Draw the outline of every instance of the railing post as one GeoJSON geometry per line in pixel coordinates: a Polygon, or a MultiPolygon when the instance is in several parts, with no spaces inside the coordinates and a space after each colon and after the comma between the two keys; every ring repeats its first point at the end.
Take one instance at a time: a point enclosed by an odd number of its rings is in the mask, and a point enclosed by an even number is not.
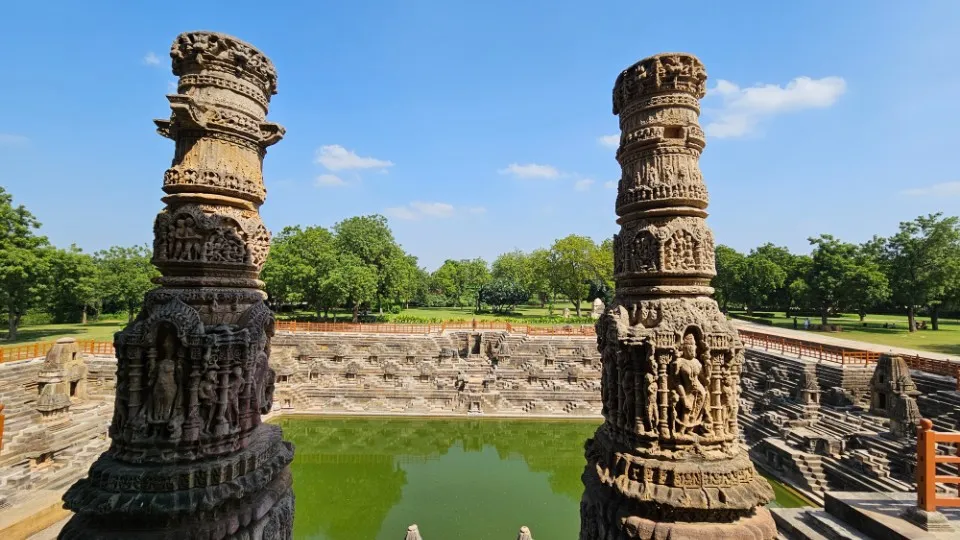
{"type": "Polygon", "coordinates": [[[918,507],[927,512],[936,512],[936,488],[935,484],[936,464],[935,458],[936,452],[936,446],[935,433],[931,431],[933,423],[928,419],[923,418],[919,423],[917,437],[917,487],[918,507]]]}

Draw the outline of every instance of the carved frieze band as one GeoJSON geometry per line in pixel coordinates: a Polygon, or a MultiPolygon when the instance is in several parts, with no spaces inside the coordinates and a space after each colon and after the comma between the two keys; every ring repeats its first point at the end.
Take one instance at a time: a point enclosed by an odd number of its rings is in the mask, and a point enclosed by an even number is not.
{"type": "Polygon", "coordinates": [[[277,93],[277,74],[272,62],[262,53],[252,46],[231,36],[208,32],[192,32],[180,34],[171,47],[172,68],[174,74],[179,76],[194,71],[221,71],[235,77],[241,78],[254,84],[263,91],[267,99],[277,93]]]}
{"type": "Polygon", "coordinates": [[[208,169],[198,169],[173,167],[165,172],[163,185],[166,192],[171,193],[188,192],[193,191],[218,193],[233,196],[259,204],[264,202],[266,195],[266,191],[261,180],[248,179],[220,171],[208,169]]]}
{"type": "Polygon", "coordinates": [[[627,274],[636,273],[715,275],[714,239],[712,233],[701,218],[679,217],[653,220],[637,220],[624,225],[620,233],[614,236],[614,274],[617,279],[627,274]]]}
{"type": "Polygon", "coordinates": [[[706,81],[707,77],[703,64],[696,58],[689,55],[668,53],[647,58],[624,70],[616,81],[613,94],[613,114],[621,114],[624,106],[648,94],[663,92],[685,93],[696,99],[702,98],[706,92],[706,81]]]}
{"type": "Polygon", "coordinates": [[[154,227],[154,249],[153,262],[163,270],[164,266],[175,265],[195,266],[202,264],[245,267],[258,275],[266,259],[269,249],[270,236],[257,212],[222,206],[188,204],[163,211],[157,217],[154,227]]]}

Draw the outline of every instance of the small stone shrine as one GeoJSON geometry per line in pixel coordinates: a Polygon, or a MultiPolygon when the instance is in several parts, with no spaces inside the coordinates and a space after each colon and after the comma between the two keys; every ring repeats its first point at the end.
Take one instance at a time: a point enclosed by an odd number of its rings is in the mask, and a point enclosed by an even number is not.
{"type": "Polygon", "coordinates": [[[714,239],[705,221],[708,196],[697,161],[706,141],[698,124],[699,100],[705,95],[707,74],[701,62],[690,54],[674,53],[651,56],[622,71],[613,90],[613,113],[619,115],[622,134],[617,159],[623,169],[615,205],[621,230],[614,238],[614,272],[617,296],[597,323],[597,339],[602,361],[602,424],[585,446],[584,492],[581,504],[581,540],[713,538],[770,540],[778,535],[767,505],[773,498],[772,487],[756,471],[740,441],[737,417],[744,350],[736,332],[713,301],[710,280],[715,274],[714,239]]]}
{"type": "Polygon", "coordinates": [[[909,368],[904,360],[900,356],[882,355],[878,360],[876,368],[870,382],[870,413],[879,416],[886,416],[890,418],[890,434],[899,437],[909,437],[915,435],[921,415],[915,398],[921,394],[911,376],[909,368]]]}
{"type": "Polygon", "coordinates": [[[164,175],[165,207],[155,219],[153,262],[161,271],[160,288],[147,293],[143,309],[136,320],[116,335],[117,382],[110,448],[92,466],[88,477],[75,483],[64,496],[65,506],[76,514],[60,533],[64,539],[291,539],[294,502],[288,466],[293,457],[293,446],[283,440],[280,427],[261,423],[261,415],[271,410],[275,376],[268,362],[274,324],[259,277],[271,240],[257,210],[266,199],[261,166],[267,147],[279,141],[285,132],[280,125],[266,121],[267,106],[278,85],[273,63],[253,46],[229,36],[202,31],[178,35],[171,49],[173,73],[180,77],[176,94],[167,96],[173,112],[169,120],[156,120],[159,133],[177,143],[172,165],[164,175]]]}
{"type": "Polygon", "coordinates": [[[41,414],[44,421],[53,421],[65,417],[68,413],[72,400],[80,400],[86,397],[86,382],[87,368],[74,338],[65,337],[58,339],[47,354],[44,362],[40,369],[37,380],[38,396],[36,407],[41,414]]]}

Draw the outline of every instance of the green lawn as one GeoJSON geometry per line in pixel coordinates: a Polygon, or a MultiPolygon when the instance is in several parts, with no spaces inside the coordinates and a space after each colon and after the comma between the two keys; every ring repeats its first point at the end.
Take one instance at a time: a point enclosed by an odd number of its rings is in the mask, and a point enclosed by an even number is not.
{"type": "MultiPolygon", "coordinates": [[[[856,314],[844,314],[843,316],[828,318],[828,323],[843,326],[843,332],[823,332],[823,334],[840,338],[856,340],[877,344],[915,349],[946,354],[960,355],[960,320],[940,318],[939,331],[931,330],[929,317],[918,317],[918,322],[927,321],[927,329],[911,333],[907,329],[907,315],[868,315],[863,322],[868,325],[864,327],[856,314]],[[896,323],[896,328],[883,328],[884,323],[896,323]]],[[[781,311],[771,320],[775,326],[793,329],[793,318],[785,318],[781,311]]],[[[820,317],[810,317],[811,324],[820,324],[820,317]]],[[[798,326],[801,331],[805,317],[798,317],[798,326]]]]}
{"type": "Polygon", "coordinates": [[[11,342],[7,340],[7,331],[0,333],[0,346],[27,344],[35,342],[52,341],[62,337],[74,337],[81,340],[113,341],[113,334],[118,331],[126,324],[126,320],[101,320],[83,325],[76,323],[23,326],[19,328],[17,339],[11,342]]]}

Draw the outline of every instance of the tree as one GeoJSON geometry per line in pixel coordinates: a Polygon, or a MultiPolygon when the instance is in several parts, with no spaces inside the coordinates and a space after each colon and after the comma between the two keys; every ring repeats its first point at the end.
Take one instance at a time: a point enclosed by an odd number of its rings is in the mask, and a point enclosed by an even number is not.
{"type": "Polygon", "coordinates": [[[856,270],[855,258],[858,246],[842,242],[831,235],[824,234],[817,238],[810,238],[809,242],[814,246],[812,261],[808,283],[810,296],[813,302],[820,310],[822,324],[826,326],[829,313],[841,307],[848,298],[851,291],[850,277],[855,274],[856,270]]]}
{"type": "Polygon", "coordinates": [[[527,290],[539,301],[541,307],[545,306],[549,301],[550,305],[550,312],[552,315],[554,297],[556,293],[550,273],[551,263],[550,251],[546,249],[538,249],[531,252],[528,256],[528,263],[530,267],[531,275],[530,281],[526,286],[527,290]]]}
{"type": "Polygon", "coordinates": [[[590,238],[576,235],[571,235],[555,241],[550,251],[550,276],[553,281],[554,289],[564,295],[574,304],[577,317],[581,316],[581,304],[589,293],[591,280],[602,277],[603,272],[599,265],[600,258],[597,254],[597,246],[590,238]]]}
{"type": "Polygon", "coordinates": [[[335,266],[325,277],[319,287],[321,295],[337,305],[348,305],[352,310],[353,322],[359,322],[359,308],[363,303],[372,301],[377,294],[377,275],[376,270],[372,265],[366,264],[358,257],[349,253],[343,253],[335,266]]]}
{"type": "Polygon", "coordinates": [[[519,250],[501,254],[494,261],[492,265],[491,276],[492,280],[503,280],[515,282],[523,287],[528,289],[534,280],[534,269],[532,264],[531,257],[519,250]]]}
{"type": "Polygon", "coordinates": [[[457,307],[461,307],[468,296],[472,303],[479,302],[477,294],[480,287],[490,279],[490,275],[486,263],[482,258],[470,260],[447,260],[432,274],[431,279],[433,289],[446,297],[448,301],[457,307]]]}
{"type": "Polygon", "coordinates": [[[275,240],[262,273],[270,298],[279,305],[294,300],[305,302],[319,316],[338,304],[322,291],[321,285],[338,262],[337,247],[333,233],[322,227],[309,227],[302,229],[298,226],[284,228],[275,240]]]}
{"type": "Polygon", "coordinates": [[[106,250],[97,252],[95,256],[101,278],[104,298],[120,306],[128,312],[128,320],[131,322],[142,304],[145,293],[154,288],[152,280],[160,275],[150,261],[150,250],[145,246],[138,246],[128,247],[114,246],[106,250]]]}
{"type": "Polygon", "coordinates": [[[415,256],[403,254],[402,256],[389,259],[386,265],[385,270],[387,277],[387,290],[394,301],[407,309],[409,302],[424,292],[426,283],[423,270],[417,264],[417,260],[415,256]]]}
{"type": "Polygon", "coordinates": [[[479,297],[482,302],[491,306],[492,311],[501,313],[510,312],[516,305],[525,301],[529,298],[529,292],[517,281],[505,279],[494,279],[480,287],[479,297]]]}
{"type": "Polygon", "coordinates": [[[740,280],[739,293],[748,311],[752,312],[754,308],[763,306],[776,292],[782,288],[786,279],[786,272],[778,265],[764,256],[753,252],[740,262],[740,280]]]}
{"type": "Polygon", "coordinates": [[[46,238],[35,234],[40,225],[39,221],[22,205],[14,207],[12,197],[0,186],[0,307],[6,315],[8,324],[7,340],[15,341],[21,319],[28,309],[40,303],[43,299],[45,280],[47,274],[49,245],[46,238]]]}
{"type": "Polygon", "coordinates": [[[56,249],[49,252],[46,298],[47,310],[53,317],[54,322],[67,322],[73,320],[79,314],[81,324],[86,324],[89,312],[99,313],[104,295],[99,269],[93,256],[84,253],[74,245],[67,249],[56,249]]]}
{"type": "Polygon", "coordinates": [[[960,286],[957,282],[960,278],[960,228],[957,217],[942,217],[942,212],[925,216],[921,216],[910,222],[901,222],[897,233],[886,241],[884,254],[894,301],[907,309],[908,325],[911,332],[916,330],[915,316],[917,307],[928,306],[931,312],[932,329],[939,329],[939,309],[960,286]]]}
{"type": "Polygon", "coordinates": [[[784,272],[785,278],[781,285],[769,292],[768,301],[785,312],[785,317],[790,317],[790,311],[796,300],[790,295],[790,284],[796,279],[805,277],[809,273],[810,257],[805,255],[796,255],[791,253],[788,248],[766,243],[750,251],[752,255],[761,256],[775,264],[784,272]]]}
{"type": "Polygon", "coordinates": [[[716,275],[712,280],[712,284],[715,290],[715,298],[725,312],[730,303],[740,301],[737,295],[739,285],[742,279],[741,273],[743,268],[744,255],[729,246],[720,244],[715,247],[716,275]]]}
{"type": "Polygon", "coordinates": [[[868,251],[861,248],[855,253],[853,264],[850,268],[846,277],[847,293],[846,304],[856,310],[859,316],[859,320],[863,322],[867,313],[872,309],[889,298],[890,294],[889,282],[880,265],[871,255],[868,251]]]}
{"type": "Polygon", "coordinates": [[[391,297],[395,291],[393,277],[387,270],[396,267],[396,259],[403,259],[406,255],[396,242],[384,216],[380,215],[350,217],[334,225],[333,229],[336,237],[338,253],[350,253],[357,257],[362,263],[373,267],[377,278],[377,286],[376,297],[378,306],[382,306],[382,299],[391,297]]]}

